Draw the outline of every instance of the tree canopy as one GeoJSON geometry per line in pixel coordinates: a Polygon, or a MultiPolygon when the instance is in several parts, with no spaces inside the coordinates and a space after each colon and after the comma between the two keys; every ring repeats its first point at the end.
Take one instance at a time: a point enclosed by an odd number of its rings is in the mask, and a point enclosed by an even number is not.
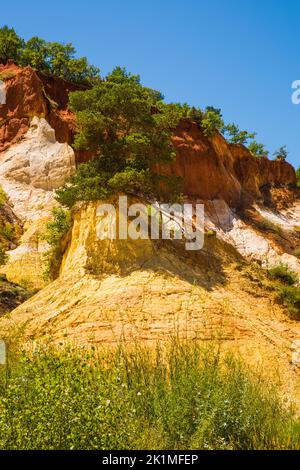
{"type": "Polygon", "coordinates": [[[76,50],[71,43],[64,44],[57,42],[48,42],[38,37],[33,37],[27,41],[19,37],[13,28],[5,26],[0,29],[0,62],[5,64],[11,58],[17,65],[24,66],[30,66],[42,73],[59,77],[63,79],[77,83],[89,83],[98,78],[100,73],[99,69],[89,64],[86,57],[76,58],[76,50]]]}
{"type": "Polygon", "coordinates": [[[141,85],[139,76],[128,74],[125,69],[118,67],[97,85],[90,90],[73,92],[70,96],[70,107],[77,115],[78,132],[75,141],[75,148],[89,150],[94,154],[94,158],[89,162],[79,166],[76,173],[65,186],[57,191],[58,199],[63,205],[70,207],[77,201],[102,199],[118,192],[122,192],[162,199],[164,192],[175,197],[180,193],[180,182],[178,178],[158,176],[155,170],[156,164],[172,162],[176,155],[171,140],[171,132],[177,125],[186,112],[185,106],[177,105],[168,105],[163,102],[163,97],[160,92],[141,85]]]}

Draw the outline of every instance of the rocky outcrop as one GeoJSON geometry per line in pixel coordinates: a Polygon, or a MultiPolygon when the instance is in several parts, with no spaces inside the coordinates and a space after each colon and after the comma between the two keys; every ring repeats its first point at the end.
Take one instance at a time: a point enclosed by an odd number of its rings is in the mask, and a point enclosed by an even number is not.
{"type": "Polygon", "coordinates": [[[35,288],[42,288],[45,284],[43,277],[43,254],[48,247],[43,238],[46,223],[51,215],[52,210],[57,204],[55,197],[54,190],[62,185],[66,179],[72,175],[75,170],[75,155],[71,147],[66,143],[62,144],[56,141],[55,133],[45,119],[34,117],[31,121],[30,128],[19,143],[14,144],[0,154],[0,185],[8,196],[15,215],[22,221],[24,233],[19,242],[19,246],[9,252],[9,261],[2,269],[9,279],[15,282],[28,283],[35,288]]]}
{"type": "Polygon", "coordinates": [[[38,219],[45,215],[46,212],[52,209],[54,201],[53,190],[61,186],[67,178],[71,176],[75,170],[75,158],[74,151],[67,143],[63,144],[57,142],[54,131],[46,121],[42,118],[34,117],[31,122],[30,128],[19,143],[13,145],[5,151],[0,154],[0,184],[9,197],[13,204],[16,215],[25,221],[38,219]]]}
{"type": "MultiPolygon", "coordinates": [[[[260,159],[254,158],[246,148],[240,145],[229,145],[221,135],[217,135],[212,138],[206,138],[197,124],[189,120],[183,120],[174,132],[173,143],[177,153],[176,161],[171,166],[158,166],[157,170],[164,174],[174,174],[183,177],[185,194],[191,197],[197,197],[205,200],[222,199],[231,207],[238,207],[246,205],[251,205],[253,201],[264,201],[266,190],[273,186],[295,186],[296,182],[295,172],[291,165],[283,161],[271,161],[265,158],[260,159]]],[[[38,73],[29,67],[20,68],[10,63],[5,66],[0,66],[0,77],[4,80],[6,99],[6,105],[0,105],[0,151],[17,142],[28,131],[32,116],[44,117],[55,131],[56,139],[61,143],[73,144],[76,125],[75,116],[68,108],[68,94],[73,91],[85,89],[85,87],[67,82],[58,78],[48,77],[38,73]]],[[[76,151],[76,162],[82,162],[88,160],[91,156],[88,152],[76,151]]]]}
{"type": "Polygon", "coordinates": [[[6,96],[5,103],[0,105],[0,151],[6,149],[12,144],[16,143],[29,129],[31,120],[34,116],[45,118],[55,131],[57,140],[62,143],[67,143],[72,144],[75,130],[75,122],[73,114],[67,109],[68,97],[69,92],[83,88],[81,86],[70,83],[58,78],[46,77],[38,73],[30,67],[22,68],[10,63],[6,65],[0,65],[0,78],[4,82],[6,96]]]}
{"type": "Polygon", "coordinates": [[[289,319],[283,309],[275,300],[275,294],[264,286],[262,272],[258,273],[249,266],[241,264],[241,257],[232,246],[214,237],[208,236],[203,250],[197,253],[189,253],[182,249],[180,242],[153,242],[149,240],[99,240],[96,229],[99,219],[97,215],[97,203],[91,203],[84,206],[74,214],[75,218],[69,245],[64,257],[60,277],[18,308],[8,317],[1,319],[0,333],[3,338],[11,333],[22,334],[23,342],[69,343],[76,345],[116,345],[121,339],[129,341],[143,340],[153,345],[174,335],[204,341],[216,341],[225,348],[238,352],[251,364],[262,365],[275,375],[279,372],[286,391],[297,399],[298,388],[297,371],[291,364],[291,344],[300,337],[299,323],[289,319]]]}
{"type": "Polygon", "coordinates": [[[294,168],[288,163],[283,161],[271,161],[266,158],[255,158],[244,146],[228,144],[220,134],[210,138],[205,137],[197,124],[184,119],[174,133],[173,143],[177,151],[176,161],[170,165],[159,166],[158,171],[162,174],[171,174],[183,177],[185,195],[206,200],[223,199],[231,208],[238,208],[251,205],[255,201],[264,203],[264,194],[266,187],[279,186],[296,187],[296,177],[294,168]]]}

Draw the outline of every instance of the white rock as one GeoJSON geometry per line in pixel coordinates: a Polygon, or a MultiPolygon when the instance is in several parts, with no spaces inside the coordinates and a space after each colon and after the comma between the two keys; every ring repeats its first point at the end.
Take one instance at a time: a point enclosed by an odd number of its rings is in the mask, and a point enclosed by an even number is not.
{"type": "Polygon", "coordinates": [[[55,132],[44,118],[33,117],[30,128],[22,140],[18,143],[13,145],[7,150],[1,153],[0,164],[0,184],[8,195],[14,206],[14,211],[18,217],[25,221],[38,219],[48,214],[52,209],[55,203],[53,190],[58,188],[64,184],[65,180],[73,174],[75,170],[75,157],[73,149],[67,144],[62,144],[56,141],[55,132]]]}

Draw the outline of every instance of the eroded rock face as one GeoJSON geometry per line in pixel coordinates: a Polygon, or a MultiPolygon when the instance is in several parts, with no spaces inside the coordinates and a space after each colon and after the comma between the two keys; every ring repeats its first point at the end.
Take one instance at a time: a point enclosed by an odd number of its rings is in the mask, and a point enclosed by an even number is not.
{"type": "Polygon", "coordinates": [[[53,190],[63,185],[66,179],[72,175],[75,170],[75,157],[74,152],[68,144],[61,144],[56,141],[55,132],[43,118],[34,117],[31,122],[31,126],[21,141],[0,154],[0,184],[8,195],[14,206],[14,210],[17,215],[24,220],[35,220],[41,217],[53,207],[54,201],[53,190]]]}
{"type": "MultiPolygon", "coordinates": [[[[218,238],[234,246],[241,255],[246,259],[260,262],[264,268],[269,268],[279,264],[286,265],[300,276],[300,260],[295,256],[283,251],[278,243],[256,229],[250,224],[245,223],[234,210],[230,208],[224,200],[220,199],[210,201],[206,201],[205,207],[206,223],[207,228],[216,232],[218,238]]],[[[290,210],[276,213],[270,210],[266,211],[256,206],[256,211],[266,220],[283,230],[294,231],[300,222],[300,208],[299,204],[295,204],[290,210]]]]}
{"type": "Polygon", "coordinates": [[[79,85],[75,85],[58,78],[46,77],[40,74],[30,67],[22,68],[10,63],[6,65],[0,65],[0,72],[3,78],[5,89],[5,102],[0,104],[0,151],[6,149],[11,145],[15,143],[28,131],[32,117],[36,116],[45,118],[55,131],[57,140],[62,143],[67,143],[72,144],[76,127],[74,116],[67,108],[69,92],[84,88],[79,85]]]}
{"type": "Polygon", "coordinates": [[[66,143],[62,144],[56,141],[55,132],[44,118],[34,117],[31,122],[31,126],[20,142],[10,146],[7,150],[0,153],[0,185],[8,196],[14,212],[23,223],[24,233],[17,248],[9,252],[9,261],[1,270],[7,275],[8,279],[22,284],[26,283],[35,288],[40,288],[44,286],[43,273],[44,269],[43,256],[48,247],[43,238],[47,221],[51,215],[52,210],[57,204],[55,197],[54,190],[64,184],[65,180],[72,175],[75,170],[75,155],[71,147],[66,143]]]}
{"type": "Polygon", "coordinates": [[[183,177],[184,187],[184,192],[187,196],[207,200],[222,199],[232,208],[247,206],[251,205],[254,201],[264,202],[264,197],[265,188],[278,185],[296,187],[296,176],[294,168],[288,163],[283,161],[271,161],[266,158],[255,158],[244,146],[228,144],[224,138],[218,134],[211,138],[205,137],[196,123],[184,119],[174,132],[173,143],[177,151],[176,161],[170,165],[158,165],[158,172],[162,174],[171,174],[183,177]]]}

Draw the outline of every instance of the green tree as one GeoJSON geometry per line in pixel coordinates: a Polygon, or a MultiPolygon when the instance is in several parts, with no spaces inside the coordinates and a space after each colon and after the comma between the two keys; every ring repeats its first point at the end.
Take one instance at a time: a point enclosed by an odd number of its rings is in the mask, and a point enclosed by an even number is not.
{"type": "Polygon", "coordinates": [[[70,107],[77,115],[78,131],[75,141],[75,148],[80,149],[85,149],[94,153],[94,159],[86,164],[80,165],[74,177],[61,189],[57,191],[58,200],[64,205],[71,207],[77,201],[82,200],[101,199],[117,192],[123,192],[153,198],[163,198],[167,193],[172,197],[178,195],[180,183],[178,178],[172,179],[157,175],[155,169],[157,164],[172,162],[176,155],[171,140],[171,131],[176,127],[186,111],[184,107],[174,104],[169,106],[163,102],[163,96],[158,92],[141,85],[139,76],[128,74],[125,69],[117,67],[106,79],[89,90],[75,92],[70,95],[70,107]]]}
{"type": "Polygon", "coordinates": [[[28,65],[39,71],[47,74],[50,73],[50,66],[48,62],[48,57],[49,53],[48,48],[46,41],[37,37],[33,37],[27,41],[24,47],[21,57],[20,61],[21,65],[28,66],[28,65]]]}
{"type": "Polygon", "coordinates": [[[256,133],[248,133],[250,132],[244,130],[240,130],[238,126],[236,124],[232,123],[225,126],[223,132],[225,136],[228,136],[229,140],[230,143],[237,144],[245,145],[249,142],[247,141],[254,139],[256,135],[256,133]]]}
{"type": "Polygon", "coordinates": [[[260,143],[259,143],[255,140],[254,139],[248,147],[249,151],[251,152],[253,156],[260,158],[265,157],[267,157],[269,152],[266,150],[264,145],[260,143]]]}
{"type": "Polygon", "coordinates": [[[57,42],[48,42],[38,37],[34,36],[26,42],[16,34],[14,29],[4,26],[0,31],[0,62],[6,63],[8,59],[13,59],[16,64],[22,66],[30,66],[42,73],[59,77],[76,83],[89,84],[99,80],[100,78],[100,73],[99,69],[89,64],[86,57],[76,58],[76,50],[71,43],[64,44],[57,42]]]}
{"type": "Polygon", "coordinates": [[[8,59],[12,59],[16,62],[18,62],[20,58],[21,53],[24,46],[24,42],[17,34],[14,29],[7,26],[3,26],[0,30],[0,62],[6,65],[8,59]]]}
{"type": "Polygon", "coordinates": [[[276,159],[286,160],[288,156],[289,152],[287,151],[287,147],[285,146],[283,146],[276,150],[273,155],[275,158],[276,159]]]}
{"type": "Polygon", "coordinates": [[[206,109],[202,119],[201,124],[202,129],[205,136],[210,137],[223,130],[225,125],[224,122],[221,111],[220,109],[212,107],[213,106],[207,106],[206,109]]]}
{"type": "Polygon", "coordinates": [[[296,172],[297,180],[297,186],[300,187],[300,166],[296,172]]]}

